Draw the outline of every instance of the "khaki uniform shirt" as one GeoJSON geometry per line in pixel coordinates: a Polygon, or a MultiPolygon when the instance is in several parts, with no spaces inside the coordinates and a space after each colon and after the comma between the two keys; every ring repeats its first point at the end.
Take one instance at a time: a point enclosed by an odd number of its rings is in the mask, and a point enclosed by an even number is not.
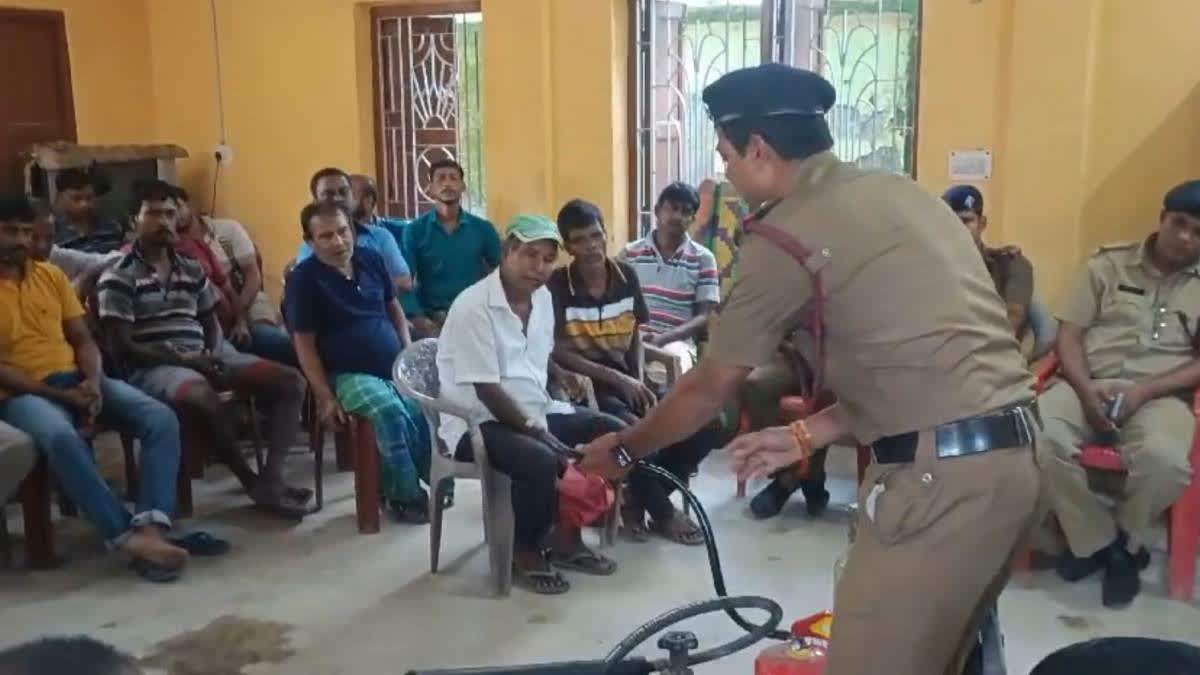
{"type": "Polygon", "coordinates": [[[1101,247],[1089,260],[1059,318],[1085,329],[1085,349],[1092,376],[1099,379],[1121,379],[1136,380],[1157,375],[1184,365],[1194,358],[1189,332],[1194,331],[1200,310],[1200,266],[1164,277],[1146,258],[1150,238],[1140,244],[1130,243],[1101,247]]]}
{"type": "MultiPolygon", "coordinates": [[[[762,220],[789,233],[812,251],[806,267],[821,274],[826,338],[825,383],[852,418],[853,432],[860,442],[932,427],[1031,398],[1032,381],[992,281],[972,237],[944,204],[905,177],[863,170],[838,160],[831,152],[805,159],[793,192],[764,213],[762,220]]],[[[784,337],[811,319],[814,280],[796,260],[762,236],[748,233],[739,254],[742,273],[714,324],[707,356],[723,364],[755,368],[772,362],[784,337]]],[[[817,364],[814,342],[804,333],[798,341],[808,363],[817,364]]]]}

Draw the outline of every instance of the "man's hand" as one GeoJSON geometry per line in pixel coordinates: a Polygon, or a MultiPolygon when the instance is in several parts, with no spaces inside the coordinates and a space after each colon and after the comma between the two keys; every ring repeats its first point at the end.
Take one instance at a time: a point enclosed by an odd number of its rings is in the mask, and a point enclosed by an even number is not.
{"type": "Polygon", "coordinates": [[[1104,385],[1097,385],[1105,398],[1105,410],[1118,395],[1124,394],[1123,401],[1115,419],[1110,421],[1115,427],[1119,427],[1148,402],[1149,397],[1145,389],[1137,384],[1131,383],[1125,384],[1111,383],[1104,385]]]}
{"type": "MultiPolygon", "coordinates": [[[[1115,431],[1116,426],[1107,416],[1107,408],[1115,393],[1111,391],[1111,385],[1105,385],[1095,380],[1090,380],[1082,387],[1075,390],[1081,404],[1084,415],[1088,423],[1096,432],[1105,433],[1115,431]]],[[[1122,407],[1128,406],[1128,400],[1122,407]]]]}
{"type": "Polygon", "coordinates": [[[663,347],[666,343],[664,336],[665,334],[646,332],[642,332],[642,338],[643,342],[655,347],[663,347]]]}
{"type": "Polygon", "coordinates": [[[216,386],[222,389],[228,374],[228,369],[220,358],[208,351],[190,353],[183,357],[184,365],[202,374],[216,386]]]}
{"type": "Polygon", "coordinates": [[[632,467],[623,469],[617,465],[612,452],[620,443],[620,439],[616,433],[607,433],[597,438],[582,448],[583,458],[577,463],[577,468],[583,473],[600,476],[611,481],[619,481],[627,474],[632,467]]]}
{"type": "Polygon", "coordinates": [[[317,407],[318,417],[321,423],[327,427],[332,426],[344,426],[348,420],[347,415],[335,397],[318,397],[317,402],[317,407]]]}
{"type": "Polygon", "coordinates": [[[440,334],[440,326],[430,318],[422,315],[409,318],[414,332],[421,337],[438,337],[440,334]]]}
{"type": "Polygon", "coordinates": [[[588,397],[588,386],[587,379],[583,376],[576,373],[559,368],[555,368],[553,372],[557,375],[556,382],[561,389],[563,394],[567,396],[572,402],[585,402],[588,397]]]}
{"type": "Polygon", "coordinates": [[[777,426],[738,436],[726,447],[732,453],[733,467],[740,481],[745,481],[768,476],[785,467],[790,466],[804,459],[804,454],[791,431],[787,426],[777,426]]]}
{"type": "Polygon", "coordinates": [[[252,337],[248,324],[244,318],[237,321],[232,328],[230,334],[230,340],[238,347],[243,348],[251,343],[252,337]]]}
{"type": "Polygon", "coordinates": [[[640,416],[644,414],[657,403],[657,399],[653,392],[642,382],[635,378],[623,375],[618,387],[619,394],[624,401],[632,407],[634,413],[640,416]]]}
{"type": "Polygon", "coordinates": [[[91,398],[91,404],[88,410],[89,417],[93,422],[99,415],[103,405],[103,397],[99,378],[87,378],[79,385],[79,389],[83,391],[86,396],[91,398]]]}

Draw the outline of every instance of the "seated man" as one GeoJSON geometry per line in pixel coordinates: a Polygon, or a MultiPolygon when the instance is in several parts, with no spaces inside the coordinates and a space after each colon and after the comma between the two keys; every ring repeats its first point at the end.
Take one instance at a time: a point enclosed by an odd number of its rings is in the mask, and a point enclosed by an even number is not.
{"type": "Polygon", "coordinates": [[[104,254],[64,248],[54,243],[55,223],[52,212],[45,202],[38,200],[30,200],[36,214],[32,241],[31,256],[34,260],[50,263],[60,268],[68,277],[80,298],[87,298],[94,289],[101,273],[122,257],[122,252],[112,251],[104,254]]]}
{"type": "MultiPolygon", "coordinates": [[[[541,216],[518,216],[509,227],[499,269],[462,292],[449,310],[440,340],[437,364],[442,396],[475,413],[492,468],[511,476],[515,532],[514,570],[515,583],[536,593],[553,594],[568,592],[570,585],[551,565],[602,575],[614,573],[616,563],[584,546],[580,531],[559,523],[551,543],[550,561],[543,557],[544,542],[555,523],[558,504],[557,481],[567,467],[569,448],[625,426],[617,418],[552,400],[547,390],[554,331],[553,300],[544,286],[556,262],[561,238],[553,221],[541,216]]],[[[443,415],[438,433],[444,443],[466,462],[474,455],[465,421],[443,415]]]]}
{"type": "Polygon", "coordinates": [[[941,197],[958,216],[971,235],[980,251],[998,293],[1005,304],[1010,324],[1018,341],[1023,339],[1029,327],[1030,306],[1033,300],[1034,285],[1032,264],[1015,245],[992,249],[984,243],[982,236],[989,222],[984,214],[982,193],[972,185],[959,185],[950,188],[941,197]]]}
{"type": "Polygon", "coordinates": [[[410,341],[407,323],[394,291],[394,285],[378,253],[354,243],[350,214],[340,203],[315,202],[304,207],[300,217],[305,239],[316,254],[297,265],[290,276],[287,312],[301,366],[311,385],[323,423],[344,424],[344,410],[368,418],[377,434],[382,463],[383,494],[393,517],[399,522],[428,523],[428,496],[421,486],[421,480],[429,481],[431,437],[420,405],[400,395],[392,381],[392,369],[397,356],[410,341]]]}
{"type": "Polygon", "coordinates": [[[457,162],[447,159],[433,162],[430,166],[428,194],[435,200],[435,207],[409,223],[403,230],[402,251],[415,278],[414,291],[406,297],[404,306],[409,315],[417,338],[439,335],[448,308],[460,293],[489,274],[500,262],[500,239],[493,224],[466,211],[462,206],[462,198],[465,188],[463,168],[457,162]]]}
{"type": "Polygon", "coordinates": [[[1067,581],[1077,581],[1103,569],[1102,602],[1107,607],[1127,606],[1140,591],[1139,569],[1149,564],[1145,546],[1156,519],[1178,498],[1191,479],[1189,457],[1195,423],[1190,404],[1194,388],[1200,383],[1200,325],[1200,181],[1192,181],[1167,192],[1157,230],[1142,242],[1101,247],[1091,258],[1062,312],[1057,344],[1062,380],[1055,382],[1038,398],[1045,429],[1036,448],[1048,495],[1071,550],[1059,561],[1058,572],[1067,581]],[[1077,463],[1081,445],[1097,442],[1115,444],[1129,470],[1115,515],[1091,489],[1085,469],[1077,463]]]}
{"type": "MultiPolygon", "coordinates": [[[[641,348],[638,327],[647,321],[648,313],[636,273],[628,264],[611,260],[605,254],[606,235],[601,212],[595,204],[577,199],[569,202],[558,212],[558,228],[573,262],[553,272],[547,284],[554,300],[556,339],[553,358],[563,367],[592,379],[600,409],[632,424],[656,402],[656,395],[639,378],[641,348]]],[[[671,484],[646,472],[635,472],[629,477],[630,499],[624,503],[622,517],[627,532],[637,540],[646,538],[645,513],[650,513],[650,530],[678,544],[697,545],[705,543],[699,527],[670,503],[671,484]]],[[[687,440],[657,452],[652,461],[686,482],[710,451],[724,443],[720,423],[716,421],[687,440]]]]}
{"type": "Polygon", "coordinates": [[[681,181],[667,186],[658,197],[655,208],[656,226],[651,235],[627,245],[618,257],[632,267],[638,275],[649,311],[649,321],[640,327],[645,342],[678,355],[683,359],[685,373],[696,361],[696,338],[706,329],[708,318],[720,300],[718,272],[715,258],[711,251],[693,240],[688,233],[688,228],[695,216],[700,200],[696,190],[681,181]]]}
{"type": "Polygon", "coordinates": [[[364,174],[353,174],[351,178],[351,187],[357,206],[354,216],[355,222],[360,222],[367,225],[381,227],[391,233],[403,252],[403,232],[408,223],[408,220],[386,217],[378,214],[378,191],[374,179],[364,174]]]}
{"type": "MultiPolygon", "coordinates": [[[[355,245],[374,250],[380,254],[398,293],[405,293],[411,290],[413,284],[409,266],[401,252],[400,247],[391,233],[381,227],[356,219],[354,225],[355,245]]],[[[349,174],[338,168],[324,168],[315,173],[310,180],[310,192],[314,201],[329,201],[341,204],[352,214],[359,211],[358,205],[349,174]]],[[[303,241],[295,263],[301,262],[312,255],[311,242],[303,241]]]]}
{"type": "Polygon", "coordinates": [[[237,220],[211,218],[200,214],[192,208],[186,191],[179,187],[177,196],[180,204],[180,233],[204,245],[210,253],[219,273],[228,283],[226,298],[228,302],[232,321],[229,337],[236,347],[252,354],[294,367],[299,367],[289,336],[283,327],[280,317],[264,290],[257,251],[244,227],[237,220]]]}
{"type": "Polygon", "coordinates": [[[133,555],[135,570],[154,581],[176,580],[188,556],[186,551],[169,543],[166,537],[174,510],[180,451],[179,425],[173,411],[123,382],[104,376],[100,353],[86,328],[83,309],[65,275],[55,266],[28,258],[36,214],[25,197],[0,197],[0,336],[0,419],[29,435],[47,460],[66,495],[77,504],[110,545],[133,555]],[[136,435],[141,442],[141,481],[136,514],[132,516],[99,475],[90,444],[80,433],[91,429],[97,421],[136,435]]]}
{"type": "Polygon", "coordinates": [[[109,191],[107,181],[95,171],[86,171],[82,169],[67,169],[58,173],[55,178],[55,190],[54,208],[56,220],[56,243],[63,248],[101,254],[119,250],[125,242],[125,230],[119,222],[101,217],[97,210],[96,199],[109,191]]]}
{"type": "Polygon", "coordinates": [[[133,385],[189,415],[212,434],[214,457],[228,465],[259,508],[288,517],[303,517],[312,491],[285,486],[283,473],[286,456],[297,435],[306,382],[297,370],[241,352],[224,339],[214,311],[218,297],[198,262],[175,252],[178,211],[174,187],[158,180],[135,183],[131,207],[136,237],[131,251],[101,276],[97,308],[115,357],[133,385]],[[249,393],[269,407],[269,451],[261,477],[248,467],[238,448],[234,422],[222,409],[217,391],[230,388],[249,393]]]}

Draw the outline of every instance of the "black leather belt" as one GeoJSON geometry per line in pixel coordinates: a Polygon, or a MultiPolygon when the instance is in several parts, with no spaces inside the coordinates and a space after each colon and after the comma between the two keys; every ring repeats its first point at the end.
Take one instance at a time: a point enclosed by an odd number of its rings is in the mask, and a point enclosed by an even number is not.
{"type": "MultiPolygon", "coordinates": [[[[1033,425],[1037,423],[1038,415],[1035,403],[1021,403],[1001,410],[940,425],[935,430],[937,457],[942,458],[958,457],[986,452],[991,450],[1029,445],[1033,439],[1033,425]]],[[[919,432],[915,431],[881,438],[870,445],[876,462],[883,464],[905,463],[912,462],[916,454],[919,432]]]]}

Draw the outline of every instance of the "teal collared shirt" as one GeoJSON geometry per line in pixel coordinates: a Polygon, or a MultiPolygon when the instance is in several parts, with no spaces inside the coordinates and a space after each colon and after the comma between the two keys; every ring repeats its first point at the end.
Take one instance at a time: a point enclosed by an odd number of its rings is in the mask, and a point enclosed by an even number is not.
{"type": "Polygon", "coordinates": [[[501,242],[497,230],[489,221],[464,211],[460,215],[458,228],[451,234],[439,222],[436,210],[431,210],[408,223],[403,229],[401,250],[414,278],[414,290],[406,297],[405,310],[413,315],[447,310],[459,293],[478,281],[499,265],[501,253],[501,242]]]}

